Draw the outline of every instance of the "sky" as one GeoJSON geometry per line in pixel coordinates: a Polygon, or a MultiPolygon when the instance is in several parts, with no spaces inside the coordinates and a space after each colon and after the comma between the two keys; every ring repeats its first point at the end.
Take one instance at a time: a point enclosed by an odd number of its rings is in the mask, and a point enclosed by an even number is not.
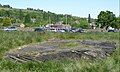
{"type": "Polygon", "coordinates": [[[45,11],[49,11],[59,14],[69,14],[75,16],[84,17],[88,17],[88,14],[90,14],[92,18],[97,18],[97,17],[100,12],[100,11],[104,11],[108,10],[113,12],[116,16],[119,16],[119,0],[0,0],[0,4],[5,5],[5,4],[9,4],[11,7],[16,8],[20,8],[25,9],[29,7],[32,8],[38,9],[38,8],[45,11]]]}

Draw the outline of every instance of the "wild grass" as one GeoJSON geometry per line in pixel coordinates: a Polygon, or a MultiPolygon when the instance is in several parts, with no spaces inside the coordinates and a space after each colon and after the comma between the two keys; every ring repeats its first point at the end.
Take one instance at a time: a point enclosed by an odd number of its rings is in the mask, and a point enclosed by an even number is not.
{"type": "Polygon", "coordinates": [[[83,34],[79,33],[44,33],[44,34],[32,32],[8,32],[0,31],[0,72],[120,72],[120,49],[119,45],[118,47],[114,53],[111,56],[106,59],[102,60],[97,60],[91,61],[93,60],[77,60],[79,61],[73,60],[63,60],[55,61],[38,62],[34,62],[20,63],[16,61],[15,62],[8,60],[4,59],[3,57],[6,52],[10,50],[18,47],[24,45],[28,44],[33,43],[41,42],[52,38],[67,39],[74,39],[87,40],[85,39],[99,40],[103,41],[104,40],[110,41],[114,41],[120,44],[119,41],[120,38],[119,33],[81,33],[83,34]]]}

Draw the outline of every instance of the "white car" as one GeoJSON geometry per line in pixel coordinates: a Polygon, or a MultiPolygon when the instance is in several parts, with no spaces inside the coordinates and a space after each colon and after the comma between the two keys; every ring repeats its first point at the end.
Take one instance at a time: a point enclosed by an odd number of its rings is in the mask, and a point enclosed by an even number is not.
{"type": "Polygon", "coordinates": [[[7,27],[9,28],[5,28],[2,30],[7,31],[17,31],[17,28],[15,27],[7,27]]]}
{"type": "Polygon", "coordinates": [[[61,29],[56,31],[59,32],[64,33],[66,31],[61,29]]]}
{"type": "Polygon", "coordinates": [[[115,28],[109,27],[108,28],[108,32],[115,32],[116,31],[115,28]]]}

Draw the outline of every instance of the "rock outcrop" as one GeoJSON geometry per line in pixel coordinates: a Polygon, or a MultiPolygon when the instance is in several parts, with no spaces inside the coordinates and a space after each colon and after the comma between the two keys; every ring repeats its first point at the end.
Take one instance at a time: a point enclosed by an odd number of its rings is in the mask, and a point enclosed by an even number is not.
{"type": "Polygon", "coordinates": [[[103,59],[105,58],[113,52],[116,48],[116,44],[113,42],[106,42],[108,41],[103,42],[99,41],[85,40],[84,41],[78,40],[49,40],[51,41],[47,41],[39,44],[24,46],[16,50],[11,51],[7,53],[6,54],[6,58],[14,60],[23,61],[21,62],[32,61],[43,61],[52,60],[69,59],[81,59],[79,58],[86,59],[103,59]]]}

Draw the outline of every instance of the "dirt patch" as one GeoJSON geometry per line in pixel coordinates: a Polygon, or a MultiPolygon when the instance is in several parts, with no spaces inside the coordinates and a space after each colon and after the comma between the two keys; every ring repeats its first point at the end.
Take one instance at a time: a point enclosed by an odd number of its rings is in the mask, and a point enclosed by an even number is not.
{"type": "Polygon", "coordinates": [[[50,40],[39,44],[29,45],[18,48],[20,49],[13,50],[7,53],[6,54],[6,58],[14,60],[16,60],[24,62],[31,60],[34,61],[43,61],[52,60],[69,59],[81,59],[79,58],[88,59],[103,59],[107,57],[109,55],[115,50],[116,46],[117,45],[113,42],[106,42],[108,41],[104,42],[98,41],[86,40],[80,41],[82,40],[65,40],[53,39],[55,40],[50,40]]]}

